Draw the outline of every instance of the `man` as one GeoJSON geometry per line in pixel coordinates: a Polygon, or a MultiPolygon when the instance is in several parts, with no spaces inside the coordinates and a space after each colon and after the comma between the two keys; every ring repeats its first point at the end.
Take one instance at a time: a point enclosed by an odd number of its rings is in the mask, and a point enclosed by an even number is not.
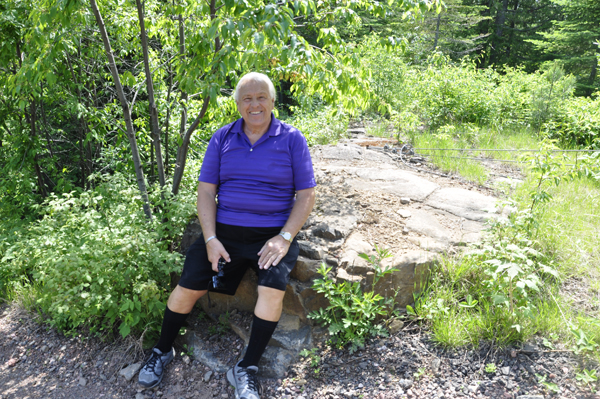
{"type": "Polygon", "coordinates": [[[315,201],[315,182],[309,150],[305,139],[298,130],[276,119],[273,115],[275,96],[274,86],[266,75],[252,72],[242,77],[233,95],[242,118],[216,131],[207,148],[199,179],[197,207],[203,234],[188,250],[180,282],[170,296],[164,316],[160,339],[139,375],[139,383],[146,388],[157,386],[162,379],[165,366],[174,358],[173,342],[196,301],[210,290],[234,295],[247,268],[251,267],[258,274],[258,298],[255,308],[249,343],[243,359],[228,371],[227,379],[234,386],[237,399],[260,399],[260,387],[256,378],[258,363],[276,327],[281,314],[284,294],[289,277],[298,257],[298,244],[294,238],[309,216],[315,201]],[[212,277],[219,273],[219,259],[225,259],[225,265],[218,279],[223,288],[212,287],[212,277]]]}

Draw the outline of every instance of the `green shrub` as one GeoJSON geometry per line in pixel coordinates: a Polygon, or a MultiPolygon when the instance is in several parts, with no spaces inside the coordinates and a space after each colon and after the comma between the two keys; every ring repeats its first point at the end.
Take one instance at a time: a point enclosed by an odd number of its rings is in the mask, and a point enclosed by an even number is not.
{"type": "Polygon", "coordinates": [[[359,282],[337,282],[329,276],[330,268],[323,263],[317,272],[323,277],[314,281],[313,288],[317,293],[322,293],[329,302],[329,306],[310,313],[308,317],[328,327],[332,342],[339,347],[349,345],[351,353],[364,346],[364,342],[369,336],[387,335],[387,330],[380,324],[375,323],[378,317],[390,317],[394,311],[394,297],[385,298],[375,293],[373,289],[380,278],[387,274],[392,273],[396,269],[384,269],[379,265],[382,259],[391,256],[387,250],[378,250],[376,255],[369,256],[365,254],[360,255],[372,265],[375,271],[373,284],[370,289],[363,291],[359,282]]]}
{"type": "Polygon", "coordinates": [[[600,98],[594,99],[577,97],[569,100],[553,119],[545,123],[542,129],[545,136],[552,139],[556,139],[565,144],[572,147],[579,146],[590,148],[600,149],[600,98]]]}
{"type": "Polygon", "coordinates": [[[284,120],[284,121],[300,130],[306,138],[309,145],[319,145],[332,143],[336,144],[341,138],[345,138],[348,126],[349,116],[340,109],[337,109],[330,106],[317,105],[309,110],[296,108],[293,116],[284,120]]]}
{"type": "MultiPolygon", "coordinates": [[[[82,327],[88,328],[93,332],[109,332],[117,326],[122,336],[147,329],[157,331],[170,285],[169,273],[182,270],[182,256],[169,250],[173,236],[180,235],[193,210],[193,200],[179,197],[177,201],[171,201],[154,210],[154,222],[148,222],[143,213],[137,188],[125,180],[122,175],[103,176],[103,181],[92,191],[87,191],[78,196],[68,193],[59,196],[51,195],[41,208],[43,218],[12,232],[13,237],[6,239],[7,231],[3,231],[5,245],[1,247],[0,280],[5,281],[7,291],[35,296],[30,302],[46,317],[49,324],[66,332],[82,327]]],[[[152,195],[155,204],[160,195],[155,191],[152,195]]]]}

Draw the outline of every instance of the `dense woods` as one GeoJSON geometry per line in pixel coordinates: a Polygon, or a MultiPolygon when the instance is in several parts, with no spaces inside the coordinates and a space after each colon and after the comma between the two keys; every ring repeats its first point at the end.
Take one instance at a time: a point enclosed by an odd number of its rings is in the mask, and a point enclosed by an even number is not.
{"type": "Polygon", "coordinates": [[[181,257],[176,251],[176,239],[193,214],[195,184],[206,143],[216,128],[238,117],[231,93],[240,75],[253,70],[267,72],[277,86],[277,114],[303,130],[310,144],[330,143],[344,134],[349,119],[378,116],[394,126],[395,134],[411,135],[455,125],[462,132],[484,127],[498,130],[523,129],[573,148],[600,148],[600,112],[598,62],[600,55],[600,3],[595,0],[409,0],[394,2],[336,0],[279,2],[252,0],[123,1],[115,0],[4,0],[0,7],[0,289],[5,297],[27,292],[32,305],[48,316],[50,322],[66,331],[83,325],[99,331],[118,327],[123,335],[156,327],[172,273],[181,269],[181,257]]]}

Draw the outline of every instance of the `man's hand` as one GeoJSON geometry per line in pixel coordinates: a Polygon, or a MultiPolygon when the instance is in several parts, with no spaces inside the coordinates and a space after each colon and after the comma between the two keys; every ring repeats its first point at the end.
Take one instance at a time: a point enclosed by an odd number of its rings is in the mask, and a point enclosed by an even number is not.
{"type": "Polygon", "coordinates": [[[279,235],[277,235],[266,242],[265,244],[258,253],[260,257],[258,262],[259,268],[265,270],[272,266],[276,266],[287,253],[291,244],[291,243],[279,235]]]}
{"type": "Polygon", "coordinates": [[[206,245],[208,256],[208,260],[211,262],[213,271],[218,273],[218,263],[221,257],[227,261],[225,262],[230,262],[231,260],[229,255],[222,244],[218,239],[219,238],[214,238],[209,241],[206,245]]]}

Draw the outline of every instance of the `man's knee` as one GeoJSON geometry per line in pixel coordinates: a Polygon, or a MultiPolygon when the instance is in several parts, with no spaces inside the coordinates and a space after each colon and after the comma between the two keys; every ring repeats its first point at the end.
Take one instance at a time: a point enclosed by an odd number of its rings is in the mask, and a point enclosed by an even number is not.
{"type": "Polygon", "coordinates": [[[189,313],[192,309],[197,300],[201,298],[208,291],[204,290],[193,290],[182,287],[178,285],[173,291],[170,296],[167,305],[171,311],[178,313],[189,313]]]}

